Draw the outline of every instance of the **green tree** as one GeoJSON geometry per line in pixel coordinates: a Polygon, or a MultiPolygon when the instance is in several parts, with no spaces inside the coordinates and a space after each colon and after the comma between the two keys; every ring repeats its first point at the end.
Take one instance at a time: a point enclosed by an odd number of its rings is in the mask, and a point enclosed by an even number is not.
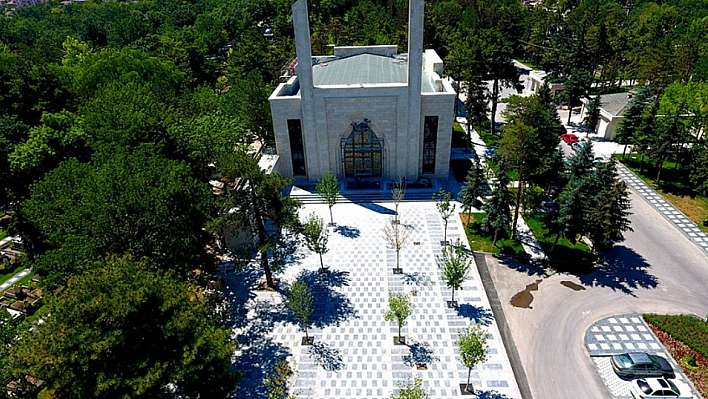
{"type": "Polygon", "coordinates": [[[304,281],[296,281],[291,287],[287,299],[287,306],[297,319],[300,326],[303,330],[305,334],[305,340],[309,340],[308,332],[308,328],[310,324],[314,306],[314,299],[309,286],[304,281]]]}
{"type": "Polygon", "coordinates": [[[39,178],[44,173],[50,170],[63,160],[70,157],[87,158],[89,151],[87,147],[87,135],[81,125],[81,118],[70,112],[64,111],[59,113],[44,113],[41,118],[41,125],[31,128],[26,141],[15,144],[13,150],[8,156],[10,166],[13,171],[23,177],[32,180],[39,178]]]}
{"type": "Polygon", "coordinates": [[[465,183],[458,195],[464,213],[470,213],[471,209],[477,206],[478,202],[478,198],[482,193],[482,188],[486,181],[483,169],[482,168],[479,160],[476,156],[466,177],[465,183]]]}
{"type": "Polygon", "coordinates": [[[208,228],[212,231],[221,231],[229,227],[238,227],[251,229],[256,239],[260,262],[265,274],[266,286],[271,289],[275,288],[269,257],[269,252],[281,236],[281,231],[283,227],[300,228],[297,213],[300,203],[294,199],[283,195],[283,189],[290,184],[290,180],[275,173],[267,173],[260,168],[258,160],[241,148],[234,151],[223,154],[217,159],[216,166],[219,174],[231,182],[225,186],[226,191],[218,203],[219,213],[211,222],[208,228]],[[265,224],[267,220],[272,221],[277,228],[273,234],[269,234],[265,224]],[[234,208],[242,210],[240,212],[232,212],[234,208]]]}
{"type": "Polygon", "coordinates": [[[591,141],[582,141],[578,146],[576,150],[566,161],[566,169],[569,179],[581,180],[591,173],[595,166],[593,146],[591,141]]]}
{"type": "Polygon", "coordinates": [[[287,360],[280,360],[274,367],[270,375],[264,379],[264,385],[268,393],[267,399],[288,399],[288,381],[293,374],[293,372],[287,360]]]}
{"type": "Polygon", "coordinates": [[[168,160],[144,150],[129,154],[122,152],[114,153],[112,158],[101,164],[89,164],[71,160],[65,161],[34,185],[30,198],[23,203],[20,215],[32,227],[24,234],[35,250],[30,254],[35,257],[34,265],[37,272],[46,275],[44,282],[50,286],[62,283],[70,274],[82,270],[87,262],[106,255],[129,253],[136,258],[149,257],[152,261],[150,265],[175,271],[184,276],[200,264],[206,265],[204,224],[207,218],[211,197],[206,185],[192,177],[190,167],[183,162],[168,160]]]}
{"type": "Polygon", "coordinates": [[[624,240],[623,232],[632,230],[629,218],[631,205],[628,189],[625,183],[618,178],[614,161],[599,164],[592,176],[594,189],[592,195],[593,200],[588,212],[587,235],[593,245],[593,250],[598,251],[609,249],[616,243],[624,240]]]}
{"type": "Polygon", "coordinates": [[[691,165],[691,171],[690,175],[691,181],[695,190],[702,195],[708,196],[708,144],[704,141],[695,151],[696,156],[694,158],[691,165]]]}
{"type": "Polygon", "coordinates": [[[66,286],[49,298],[47,317],[32,330],[26,330],[13,348],[10,361],[15,376],[30,375],[45,381],[49,390],[62,398],[119,397],[128,398],[178,396],[189,398],[210,397],[227,397],[234,387],[236,377],[231,370],[231,359],[235,346],[229,329],[218,322],[220,316],[216,314],[210,297],[203,289],[183,283],[164,273],[151,271],[156,267],[124,257],[97,263],[84,273],[70,278],[66,286]]]}
{"type": "Polygon", "coordinates": [[[333,217],[332,212],[332,208],[336,203],[337,199],[339,195],[339,183],[337,179],[333,174],[328,172],[322,177],[316,187],[316,191],[319,196],[323,199],[328,206],[330,215],[330,224],[334,225],[333,217]]]}
{"type": "Polygon", "coordinates": [[[440,215],[443,220],[444,226],[444,237],[443,241],[447,244],[447,230],[449,219],[454,213],[455,209],[455,205],[451,203],[452,197],[451,193],[441,188],[434,195],[434,199],[436,202],[436,207],[440,215]]]}
{"type": "Polygon", "coordinates": [[[231,116],[219,111],[215,111],[179,118],[167,128],[167,134],[175,147],[173,152],[178,158],[188,161],[196,172],[205,177],[209,177],[213,170],[208,165],[217,160],[221,154],[231,151],[246,144],[248,135],[241,124],[231,116]]]}
{"type": "Polygon", "coordinates": [[[647,105],[651,102],[652,90],[650,86],[644,86],[634,93],[623,113],[623,117],[620,121],[617,130],[616,139],[618,143],[624,144],[623,155],[624,156],[628,145],[633,143],[641,123],[643,114],[647,105]]]}
{"type": "Polygon", "coordinates": [[[474,392],[470,383],[471,371],[479,363],[486,361],[488,352],[487,337],[487,333],[479,326],[472,327],[469,327],[467,331],[459,337],[458,345],[462,362],[468,369],[468,373],[467,382],[465,388],[465,392],[474,392]]]}
{"type": "Polygon", "coordinates": [[[389,299],[389,307],[384,316],[384,321],[396,321],[398,328],[398,342],[402,344],[405,340],[401,335],[401,330],[407,319],[412,314],[412,306],[408,298],[402,294],[392,294],[389,299]]]}
{"type": "Polygon", "coordinates": [[[580,97],[588,92],[592,82],[592,78],[586,69],[574,68],[566,75],[564,82],[564,88],[563,95],[568,105],[568,115],[567,124],[571,124],[572,106],[578,102],[580,97]]]}
{"type": "Polygon", "coordinates": [[[483,208],[486,214],[483,226],[485,230],[493,234],[493,244],[495,245],[499,237],[499,233],[504,232],[508,232],[512,221],[511,208],[513,204],[513,198],[512,194],[508,188],[509,181],[506,173],[501,173],[498,180],[492,190],[491,196],[488,201],[484,204],[483,208]]]}
{"type": "Polygon", "coordinates": [[[588,128],[594,132],[596,132],[600,117],[600,110],[601,106],[600,95],[596,95],[590,99],[588,105],[584,122],[588,128]]]}
{"type": "Polygon", "coordinates": [[[328,230],[325,228],[323,220],[314,214],[311,214],[303,226],[302,231],[306,246],[312,251],[318,254],[319,256],[321,267],[321,271],[325,271],[325,269],[322,256],[329,251],[327,246],[328,242],[328,230]]]}
{"type": "Polygon", "coordinates": [[[559,207],[557,227],[555,243],[557,243],[561,235],[565,236],[570,242],[575,243],[579,235],[583,235],[586,231],[588,226],[587,221],[587,212],[591,203],[592,203],[588,185],[588,177],[581,179],[571,179],[559,196],[559,207]]]}
{"type": "Polygon", "coordinates": [[[520,121],[514,121],[512,124],[505,126],[499,148],[500,155],[504,162],[517,172],[518,176],[518,184],[516,192],[516,197],[513,221],[512,222],[512,238],[516,237],[516,227],[519,215],[521,204],[523,203],[526,186],[530,179],[532,174],[536,171],[540,163],[538,149],[540,145],[538,138],[538,134],[536,129],[520,121]]]}
{"type": "Polygon", "coordinates": [[[418,377],[413,384],[408,384],[402,387],[397,394],[393,394],[391,398],[394,399],[426,399],[429,397],[427,393],[422,386],[422,380],[418,377]]]}
{"type": "Polygon", "coordinates": [[[460,289],[468,275],[472,264],[470,259],[461,246],[449,246],[442,249],[442,254],[437,257],[438,266],[442,269],[443,277],[446,284],[452,291],[451,304],[456,308],[455,295],[455,291],[460,289]]]}

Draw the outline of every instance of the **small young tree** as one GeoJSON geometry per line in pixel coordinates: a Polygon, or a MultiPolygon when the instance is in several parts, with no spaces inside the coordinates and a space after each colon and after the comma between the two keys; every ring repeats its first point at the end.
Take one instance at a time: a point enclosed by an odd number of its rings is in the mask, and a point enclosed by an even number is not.
{"type": "Polygon", "coordinates": [[[391,224],[386,224],[383,229],[384,233],[384,237],[388,245],[396,251],[396,267],[394,270],[394,274],[398,274],[402,273],[400,266],[400,251],[407,243],[409,236],[409,232],[407,228],[399,223],[393,223],[391,224]]]}
{"type": "Polygon", "coordinates": [[[302,233],[306,245],[308,249],[318,254],[319,256],[321,267],[320,271],[326,271],[323,262],[323,254],[328,253],[328,231],[324,226],[324,221],[320,218],[313,214],[311,214],[306,222],[303,226],[302,233]]]}
{"type": "Polygon", "coordinates": [[[487,358],[488,349],[487,342],[487,334],[480,326],[476,326],[472,327],[469,327],[467,331],[459,337],[458,345],[463,364],[468,368],[468,373],[467,382],[465,385],[465,392],[474,392],[474,391],[470,383],[471,372],[475,365],[485,361],[487,358]]]}
{"type": "Polygon", "coordinates": [[[393,223],[397,224],[400,222],[399,215],[399,207],[400,203],[404,200],[405,196],[405,183],[402,178],[399,178],[393,185],[391,192],[395,208],[395,217],[393,223]]]}
{"type": "Polygon", "coordinates": [[[595,95],[590,101],[588,105],[587,110],[586,117],[584,118],[584,122],[588,128],[594,132],[596,132],[600,117],[600,110],[601,106],[600,95],[595,95]]]}
{"type": "Polygon", "coordinates": [[[331,172],[327,172],[320,180],[316,187],[316,191],[318,195],[322,198],[329,207],[330,219],[330,225],[334,225],[333,217],[332,212],[332,207],[335,205],[340,192],[339,189],[339,183],[336,177],[331,172]]]}
{"type": "Polygon", "coordinates": [[[409,383],[401,388],[397,394],[392,395],[391,399],[427,399],[428,395],[426,391],[422,388],[422,380],[418,377],[413,384],[409,383]]]}
{"type": "Polygon", "coordinates": [[[303,345],[308,345],[312,344],[312,339],[308,335],[308,327],[310,323],[314,305],[314,299],[308,285],[304,282],[300,281],[296,281],[291,287],[287,299],[287,306],[297,319],[300,326],[303,330],[305,334],[302,341],[303,345]]]}
{"type": "Polygon", "coordinates": [[[455,300],[455,291],[461,288],[464,281],[467,277],[471,267],[471,262],[463,248],[458,245],[456,246],[450,246],[443,248],[442,254],[437,257],[438,266],[443,270],[443,277],[447,285],[452,291],[451,301],[447,301],[448,307],[456,308],[457,304],[455,300]]]}
{"type": "Polygon", "coordinates": [[[398,336],[394,338],[394,345],[401,345],[405,344],[405,338],[401,336],[401,329],[405,322],[412,312],[412,306],[407,296],[400,294],[393,294],[389,299],[389,308],[384,316],[384,320],[389,321],[396,321],[398,326],[398,336]]]}
{"type": "Polygon", "coordinates": [[[459,196],[459,200],[462,205],[463,212],[469,214],[472,208],[476,206],[478,201],[477,198],[481,195],[482,185],[484,184],[485,180],[484,172],[481,166],[479,159],[476,157],[467,175],[465,184],[460,191],[459,196]]]}
{"type": "Polygon", "coordinates": [[[285,399],[289,397],[288,392],[288,381],[293,373],[292,369],[287,361],[288,360],[282,360],[276,363],[271,372],[264,380],[264,385],[267,392],[267,399],[285,399]]]}
{"type": "Polygon", "coordinates": [[[438,192],[435,193],[434,198],[436,202],[436,206],[439,213],[444,223],[444,238],[443,242],[447,245],[447,240],[446,236],[449,219],[453,214],[455,210],[455,205],[451,203],[451,193],[441,188],[438,192]]]}
{"type": "Polygon", "coordinates": [[[511,213],[511,207],[513,203],[513,197],[508,187],[509,180],[506,174],[502,172],[498,181],[492,191],[491,198],[485,203],[483,208],[486,214],[483,226],[484,230],[493,234],[493,246],[497,242],[500,232],[506,232],[509,230],[512,218],[511,213]]]}

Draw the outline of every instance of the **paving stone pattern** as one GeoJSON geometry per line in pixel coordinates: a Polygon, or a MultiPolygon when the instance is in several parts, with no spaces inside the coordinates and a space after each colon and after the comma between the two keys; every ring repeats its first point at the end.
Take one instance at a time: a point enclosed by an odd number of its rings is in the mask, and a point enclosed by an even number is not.
{"type": "MultiPolygon", "coordinates": [[[[335,223],[351,234],[347,236],[331,231],[329,242],[330,251],[323,258],[333,272],[348,272],[348,283],[334,289],[344,296],[353,309],[352,315],[338,323],[327,325],[312,332],[316,342],[327,347],[337,367],[325,366],[311,347],[302,347],[300,341],[303,335],[293,324],[286,322],[276,324],[272,332],[273,339],[290,349],[295,371],[293,393],[299,398],[388,398],[403,384],[420,377],[431,398],[462,398],[459,385],[466,382],[467,370],[461,363],[457,347],[457,336],[470,325],[478,323],[487,327],[490,335],[488,360],[472,370],[472,382],[476,390],[488,392],[489,398],[521,398],[507,355],[476,268],[456,296],[460,306],[459,311],[447,308],[446,303],[451,294],[442,281],[435,260],[440,253],[443,236],[443,223],[433,202],[418,202],[401,204],[401,222],[411,232],[407,245],[401,252],[402,275],[393,275],[396,259],[395,251],[386,247],[382,228],[392,220],[393,204],[337,204],[334,208],[335,223]],[[396,323],[384,321],[389,295],[394,293],[404,293],[411,299],[414,309],[402,331],[408,346],[393,346],[393,338],[397,333],[396,323]],[[427,363],[427,370],[419,370],[415,365],[422,362],[427,363]]],[[[303,249],[303,260],[286,271],[284,278],[292,281],[302,269],[315,270],[319,264],[316,256],[303,249]]],[[[460,219],[455,216],[449,221],[448,241],[466,243],[460,219]]],[[[327,207],[322,205],[306,205],[300,214],[303,218],[313,212],[328,220],[327,207]]]]}
{"type": "Polygon", "coordinates": [[[617,169],[618,173],[621,178],[653,207],[681,231],[687,237],[692,241],[708,255],[708,234],[702,231],[698,226],[675,207],[661,195],[651,188],[629,169],[620,163],[617,163],[617,169]]]}
{"type": "Polygon", "coordinates": [[[594,323],[586,332],[584,341],[587,350],[592,358],[598,372],[613,398],[618,399],[632,398],[629,392],[630,381],[624,380],[618,377],[612,368],[610,361],[610,355],[629,352],[644,352],[661,356],[668,360],[676,372],[676,380],[683,381],[688,381],[680,367],[653,333],[639,314],[628,314],[605,318],[594,323]]]}

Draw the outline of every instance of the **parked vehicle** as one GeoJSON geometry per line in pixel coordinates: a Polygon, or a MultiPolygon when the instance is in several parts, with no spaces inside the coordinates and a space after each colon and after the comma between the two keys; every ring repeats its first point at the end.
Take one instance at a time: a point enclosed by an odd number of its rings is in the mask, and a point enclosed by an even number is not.
{"type": "Polygon", "coordinates": [[[560,136],[561,140],[562,140],[567,144],[574,144],[579,142],[578,136],[574,134],[570,133],[567,133],[560,136]]]}
{"type": "Polygon", "coordinates": [[[638,399],[693,399],[694,397],[689,386],[685,382],[668,380],[664,378],[647,378],[632,380],[630,391],[633,398],[638,399]]]}
{"type": "Polygon", "coordinates": [[[639,352],[631,352],[611,356],[611,362],[612,366],[617,375],[621,377],[631,378],[654,377],[663,377],[674,378],[674,371],[672,367],[666,359],[660,356],[639,352]]]}

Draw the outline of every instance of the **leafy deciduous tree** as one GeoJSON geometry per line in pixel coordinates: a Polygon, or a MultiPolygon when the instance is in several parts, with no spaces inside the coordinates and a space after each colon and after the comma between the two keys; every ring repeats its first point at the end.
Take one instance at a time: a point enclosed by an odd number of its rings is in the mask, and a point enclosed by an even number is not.
{"type": "Polygon", "coordinates": [[[470,383],[471,371],[476,365],[486,360],[488,351],[487,340],[487,333],[479,326],[472,326],[474,327],[469,327],[467,331],[459,337],[458,345],[463,364],[468,368],[468,373],[467,382],[464,390],[468,392],[473,392],[473,390],[470,383]]]}
{"type": "Polygon", "coordinates": [[[408,298],[402,294],[392,294],[389,299],[389,308],[384,316],[384,320],[389,321],[396,321],[398,328],[398,342],[402,344],[405,340],[401,335],[401,329],[405,322],[412,312],[412,307],[408,298]]]}

